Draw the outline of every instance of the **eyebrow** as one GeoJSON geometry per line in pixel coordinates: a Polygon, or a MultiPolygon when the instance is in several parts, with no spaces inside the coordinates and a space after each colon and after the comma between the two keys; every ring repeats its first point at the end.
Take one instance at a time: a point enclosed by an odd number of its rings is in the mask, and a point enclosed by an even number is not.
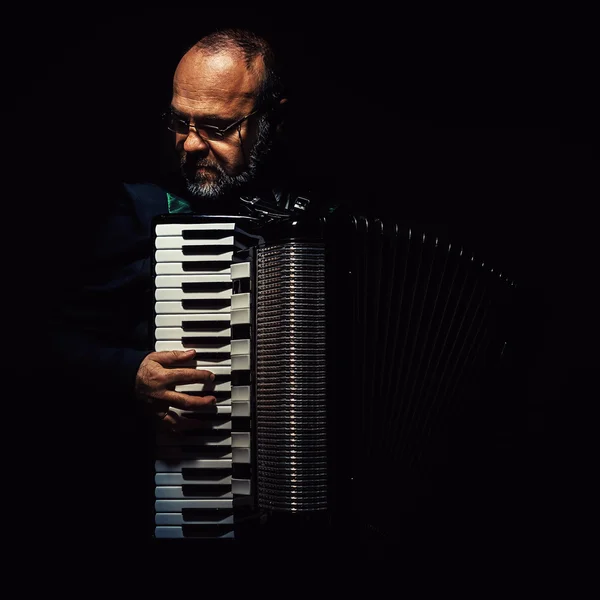
{"type": "MultiPolygon", "coordinates": [[[[214,114],[206,114],[197,120],[201,123],[208,121],[213,121],[220,122],[224,124],[234,123],[238,119],[232,118],[226,118],[220,115],[214,114]]],[[[171,105],[170,109],[173,113],[182,118],[187,120],[190,118],[194,118],[196,121],[196,115],[192,115],[188,116],[171,105]]]]}

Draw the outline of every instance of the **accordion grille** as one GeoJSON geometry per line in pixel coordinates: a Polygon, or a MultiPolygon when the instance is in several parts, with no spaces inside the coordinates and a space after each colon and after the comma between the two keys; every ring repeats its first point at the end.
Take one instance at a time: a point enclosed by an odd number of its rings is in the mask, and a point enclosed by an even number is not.
{"type": "Polygon", "coordinates": [[[327,509],[327,492],[326,361],[325,268],[325,247],[319,243],[293,242],[262,247],[257,254],[256,293],[256,410],[258,503],[261,508],[291,512],[323,510],[327,509]]]}

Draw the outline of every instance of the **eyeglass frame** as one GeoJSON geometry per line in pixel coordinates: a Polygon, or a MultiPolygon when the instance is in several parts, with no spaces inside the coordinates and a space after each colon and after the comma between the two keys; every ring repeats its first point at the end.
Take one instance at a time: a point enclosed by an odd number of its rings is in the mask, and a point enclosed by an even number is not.
{"type": "Polygon", "coordinates": [[[168,110],[163,113],[163,118],[174,117],[187,127],[187,133],[185,134],[172,129],[167,125],[169,131],[183,135],[189,135],[189,131],[193,127],[197,135],[204,141],[209,143],[212,141],[224,141],[227,133],[233,128],[237,126],[238,128],[238,134],[241,143],[241,127],[242,123],[257,113],[261,112],[261,108],[257,108],[253,111],[223,128],[211,125],[201,125],[199,129],[207,129],[213,132],[217,137],[217,139],[210,140],[201,135],[198,131],[196,124],[191,124],[189,119],[187,119],[175,112],[171,106],[168,110]]]}

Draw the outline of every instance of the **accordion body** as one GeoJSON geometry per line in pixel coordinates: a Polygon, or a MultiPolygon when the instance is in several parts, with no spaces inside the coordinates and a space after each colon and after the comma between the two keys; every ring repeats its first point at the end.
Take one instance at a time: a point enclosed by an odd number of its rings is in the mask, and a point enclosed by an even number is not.
{"type": "Polygon", "coordinates": [[[341,213],[324,216],[291,217],[266,224],[245,216],[166,215],[154,220],[155,317],[154,344],[156,350],[196,348],[197,356],[192,366],[213,371],[217,377],[211,385],[177,387],[189,393],[211,393],[217,397],[217,405],[187,416],[197,420],[198,428],[186,433],[157,434],[154,460],[154,538],[247,540],[306,535],[358,539],[367,535],[393,539],[402,527],[401,499],[410,497],[411,477],[449,415],[481,372],[502,358],[515,283],[444,239],[402,223],[341,213]]]}

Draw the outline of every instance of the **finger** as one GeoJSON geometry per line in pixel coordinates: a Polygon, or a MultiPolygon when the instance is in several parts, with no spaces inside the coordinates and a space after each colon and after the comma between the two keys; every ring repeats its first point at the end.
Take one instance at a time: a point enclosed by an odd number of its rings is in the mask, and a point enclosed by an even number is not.
{"type": "Polygon", "coordinates": [[[169,409],[163,416],[160,421],[160,428],[179,433],[183,432],[196,430],[202,428],[202,423],[200,420],[187,418],[178,414],[175,410],[169,409]]]}
{"type": "Polygon", "coordinates": [[[174,414],[167,410],[163,416],[159,418],[159,428],[164,429],[175,431],[176,421],[174,414]]]}
{"type": "Polygon", "coordinates": [[[162,420],[168,412],[170,407],[168,401],[156,401],[153,405],[151,409],[152,414],[158,418],[158,419],[162,420]]]}
{"type": "Polygon", "coordinates": [[[189,411],[193,411],[194,409],[216,404],[216,397],[212,395],[199,396],[169,391],[164,394],[163,399],[165,401],[170,405],[179,409],[189,411]]]}
{"type": "Polygon", "coordinates": [[[212,372],[205,369],[198,369],[191,367],[193,368],[173,368],[167,369],[163,376],[169,385],[178,385],[200,383],[208,384],[214,381],[215,376],[212,372]]]}
{"type": "Polygon", "coordinates": [[[205,428],[205,422],[201,419],[196,419],[187,417],[184,415],[179,415],[174,411],[170,411],[170,415],[172,415],[172,418],[175,423],[174,425],[176,432],[184,432],[197,431],[205,428]]]}
{"type": "Polygon", "coordinates": [[[182,362],[188,361],[194,358],[196,353],[196,349],[191,349],[183,351],[179,350],[153,352],[146,357],[153,360],[166,367],[179,364],[182,362]]]}

